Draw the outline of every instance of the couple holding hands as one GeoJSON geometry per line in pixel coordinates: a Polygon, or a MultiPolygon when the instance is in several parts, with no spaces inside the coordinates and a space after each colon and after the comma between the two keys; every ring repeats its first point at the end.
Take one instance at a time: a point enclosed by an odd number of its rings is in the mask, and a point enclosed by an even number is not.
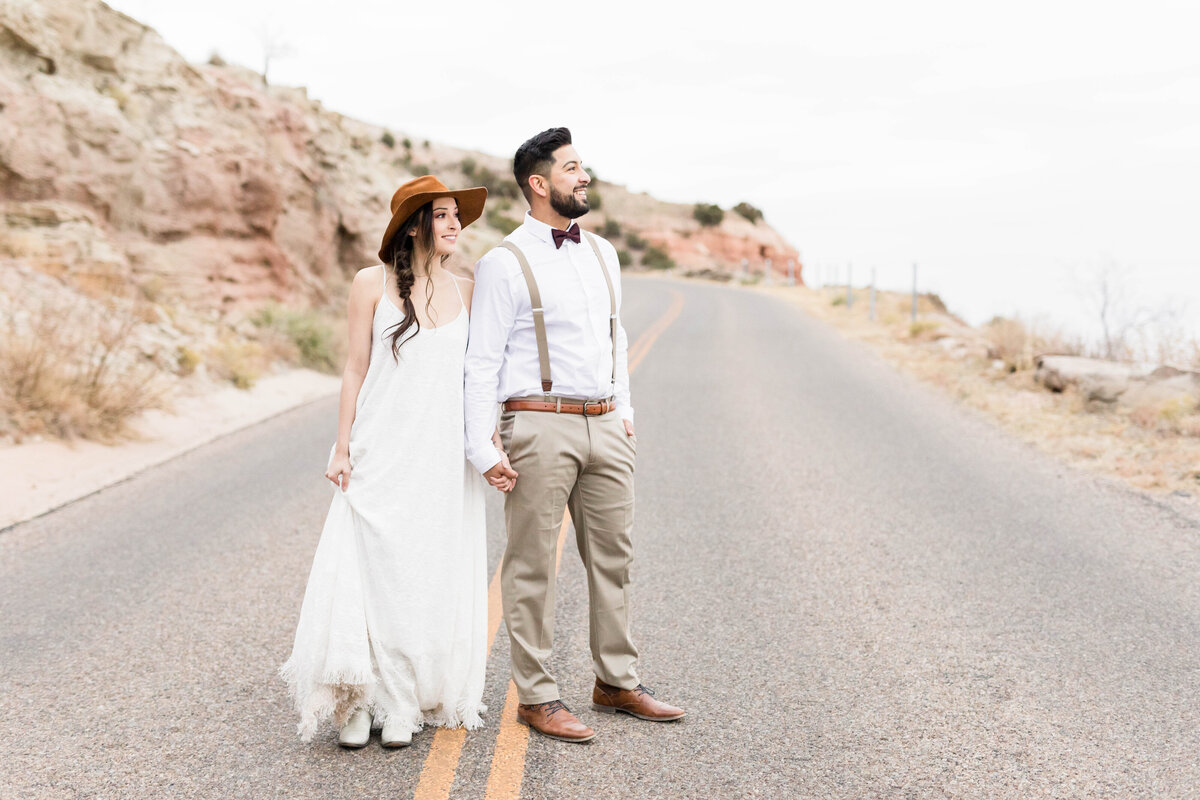
{"type": "Polygon", "coordinates": [[[482,725],[487,615],[484,480],[505,493],[507,544],[499,573],[520,722],[551,738],[582,743],[596,735],[562,703],[557,683],[545,666],[552,648],[558,534],[568,507],[588,580],[594,710],[656,721],[679,720],[685,711],[657,700],[638,678],[629,624],[629,568],[632,560],[633,478],[636,446],[626,358],[627,340],[620,322],[620,268],[614,247],[572,221],[588,212],[588,177],[566,128],[551,128],[527,140],[514,156],[514,175],[530,207],[522,224],[477,263],[474,281],[452,275],[442,264],[454,253],[459,232],[482,215],[487,189],[450,190],[432,175],[409,181],[395,193],[379,256],[383,265],[361,269],[353,280],[349,300],[349,354],[342,382],[337,438],[325,476],[338,485],[315,554],[290,658],[281,670],[300,714],[299,734],[309,741],[324,718],[333,717],[343,747],[362,747],[377,726],[384,747],[404,747],[424,724],[473,729],[482,725]]]}

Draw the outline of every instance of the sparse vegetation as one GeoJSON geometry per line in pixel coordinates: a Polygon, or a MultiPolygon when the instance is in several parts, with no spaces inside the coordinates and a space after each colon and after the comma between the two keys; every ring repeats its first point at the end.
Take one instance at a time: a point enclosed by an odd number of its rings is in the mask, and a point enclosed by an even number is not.
{"type": "Polygon", "coordinates": [[[289,309],[273,304],[260,309],[251,319],[258,328],[280,333],[295,347],[299,364],[307,368],[334,374],[338,370],[340,359],[336,346],[333,329],[317,312],[310,310],[289,309]]]}
{"type": "Polygon", "coordinates": [[[588,202],[590,210],[595,211],[602,209],[603,203],[601,195],[595,188],[589,187],[588,190],[588,202]]]}
{"type": "Polygon", "coordinates": [[[633,262],[633,256],[628,250],[620,249],[617,252],[619,266],[623,268],[632,264],[633,262]]]}
{"type": "Polygon", "coordinates": [[[669,256],[666,251],[656,246],[652,246],[647,248],[642,257],[642,265],[647,268],[663,270],[670,269],[675,267],[675,263],[669,256]]]}
{"type": "Polygon", "coordinates": [[[909,338],[919,338],[929,333],[937,331],[941,326],[937,320],[919,319],[911,322],[908,328],[908,334],[909,338]]]}
{"type": "Polygon", "coordinates": [[[622,232],[621,224],[615,219],[609,217],[599,231],[601,236],[608,239],[614,239],[620,237],[622,232]]]}
{"type": "Polygon", "coordinates": [[[713,204],[697,203],[694,207],[693,212],[693,216],[703,227],[712,227],[720,224],[724,217],[724,211],[717,205],[713,204]]]}
{"type": "Polygon", "coordinates": [[[510,179],[506,176],[498,175],[487,167],[474,168],[468,178],[488,189],[489,198],[517,199],[520,195],[519,189],[514,180],[510,179]]]}
{"type": "Polygon", "coordinates": [[[245,390],[252,388],[257,380],[269,365],[269,359],[263,346],[259,342],[240,341],[230,338],[222,341],[212,349],[207,360],[210,372],[216,378],[229,381],[237,388],[245,390]]]}
{"type": "Polygon", "coordinates": [[[186,346],[182,346],[178,348],[177,360],[177,374],[183,377],[189,376],[193,374],[202,361],[201,356],[194,350],[186,346]]]}
{"type": "Polygon", "coordinates": [[[1069,340],[1059,332],[1050,330],[1045,326],[1002,317],[995,317],[983,326],[989,345],[989,353],[991,357],[1002,361],[1009,372],[1034,369],[1036,356],[1048,354],[1080,354],[1083,348],[1081,343],[1069,340]]]}
{"type": "MultiPolygon", "coordinates": [[[[893,365],[940,388],[952,397],[984,412],[1027,441],[1078,466],[1107,473],[1137,488],[1195,496],[1200,490],[1200,395],[1182,375],[1171,384],[1169,370],[1166,378],[1133,381],[1115,402],[1089,398],[1089,391],[1073,383],[1056,393],[1037,379],[1037,362],[1042,355],[1082,355],[1087,349],[1082,341],[1064,334],[1045,319],[1017,320],[998,318],[973,329],[950,313],[936,294],[921,294],[918,299],[919,317],[914,330],[909,318],[911,298],[907,293],[878,292],[875,322],[869,319],[865,290],[855,291],[853,308],[845,308],[845,286],[820,290],[774,286],[761,290],[790,299],[851,337],[868,343],[893,365]]],[[[1195,338],[1182,332],[1179,338],[1161,345],[1168,352],[1192,356],[1197,346],[1195,338]]],[[[1200,368],[1185,359],[1179,367],[1200,368]]]]}
{"type": "Polygon", "coordinates": [[[499,231],[506,236],[519,226],[522,222],[512,218],[505,213],[501,209],[493,207],[488,207],[485,213],[487,224],[491,227],[499,231]]]}
{"type": "Polygon", "coordinates": [[[121,111],[125,111],[131,98],[128,92],[120,86],[112,83],[107,83],[103,89],[103,93],[116,101],[118,107],[121,111]]]}
{"type": "Polygon", "coordinates": [[[18,435],[44,434],[67,439],[79,437],[111,442],[125,434],[129,420],[139,412],[162,405],[165,394],[155,363],[139,350],[132,337],[139,320],[132,310],[119,300],[99,303],[79,299],[16,303],[0,315],[0,411],[18,435]]]}
{"type": "Polygon", "coordinates": [[[626,234],[625,241],[629,248],[636,251],[645,250],[648,246],[648,242],[634,231],[630,231],[626,234]]]}
{"type": "Polygon", "coordinates": [[[746,202],[741,202],[733,207],[734,211],[752,223],[756,224],[763,216],[761,210],[746,202]]]}
{"type": "Polygon", "coordinates": [[[396,141],[393,135],[390,131],[385,130],[382,135],[380,140],[383,145],[390,149],[395,147],[396,141]]]}

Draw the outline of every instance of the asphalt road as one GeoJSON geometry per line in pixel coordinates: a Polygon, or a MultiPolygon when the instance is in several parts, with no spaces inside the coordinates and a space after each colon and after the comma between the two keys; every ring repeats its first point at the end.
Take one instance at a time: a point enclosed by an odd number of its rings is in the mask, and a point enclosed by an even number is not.
{"type": "MultiPolygon", "coordinates": [[[[792,307],[751,291],[630,277],[624,321],[633,341],[681,295],[683,312],[654,342],[633,378],[639,437],[634,614],[643,681],[690,713],[682,723],[659,725],[591,712],[584,575],[570,535],[562,558],[554,666],[569,705],[600,734],[586,747],[532,737],[518,763],[522,798],[1182,798],[1200,794],[1200,521],[1139,495],[1062,467],[895,372],[792,307]]],[[[341,751],[331,730],[302,745],[277,667],[287,655],[311,559],[332,488],[320,476],[336,426],[331,398],[226,438],[34,521],[0,532],[0,798],[401,798],[412,796],[434,737],[426,730],[404,751],[341,751]]],[[[487,728],[467,735],[449,796],[483,799],[493,769],[507,681],[507,641],[502,627],[489,658],[487,728]]],[[[500,558],[504,537],[498,496],[489,505],[489,575],[500,558]]]]}

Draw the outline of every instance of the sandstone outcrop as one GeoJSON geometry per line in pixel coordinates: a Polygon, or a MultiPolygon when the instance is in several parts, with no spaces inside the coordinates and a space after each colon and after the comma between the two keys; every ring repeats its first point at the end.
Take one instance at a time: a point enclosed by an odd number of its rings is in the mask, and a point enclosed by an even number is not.
{"type": "MultiPolygon", "coordinates": [[[[394,186],[427,169],[458,179],[466,159],[488,168],[494,180],[511,181],[504,159],[408,139],[323,109],[300,89],[265,86],[257,73],[221,64],[190,65],[149,28],[95,0],[10,0],[0,6],[0,200],[6,226],[0,232],[0,257],[20,259],[91,292],[113,283],[155,285],[155,294],[216,310],[249,306],[271,299],[302,304],[319,303],[338,293],[347,274],[373,262],[394,186]]],[[[665,250],[683,267],[737,268],[742,260],[785,259],[796,254],[765,222],[754,225],[732,213],[718,228],[700,229],[687,206],[662,203],[611,184],[597,184],[606,205],[587,220],[593,228],[610,218],[665,250]]],[[[460,269],[500,238],[502,232],[484,220],[465,235],[460,269]]],[[[518,199],[508,218],[519,219],[524,207],[518,199]]]]}

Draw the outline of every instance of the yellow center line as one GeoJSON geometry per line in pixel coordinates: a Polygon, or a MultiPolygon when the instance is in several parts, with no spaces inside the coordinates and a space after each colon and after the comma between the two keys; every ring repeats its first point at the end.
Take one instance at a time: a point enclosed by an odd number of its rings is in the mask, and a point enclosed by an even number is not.
{"type": "MultiPolygon", "coordinates": [[[[485,794],[485,800],[517,800],[523,777],[525,757],[529,735],[528,728],[516,721],[516,711],[519,700],[515,683],[510,680],[507,691],[485,794]]],[[[570,524],[569,514],[565,511],[557,542],[556,563],[556,575],[560,564],[567,531],[570,524]]]]}
{"type": "MultiPolygon", "coordinates": [[[[515,800],[519,797],[529,733],[527,728],[516,721],[516,708],[518,701],[515,684],[510,680],[502,713],[485,796],[486,800],[515,800]]],[[[437,728],[412,800],[448,800],[465,740],[465,730],[437,728]]],[[[672,303],[666,312],[628,348],[628,372],[632,374],[654,342],[679,315],[683,306],[683,295],[672,289],[672,303]]],[[[486,652],[490,653],[502,616],[500,581],[501,565],[498,565],[489,585],[488,596],[488,634],[486,652]]],[[[557,543],[556,566],[560,563],[567,530],[570,522],[569,514],[565,511],[557,543]]]]}
{"type": "Polygon", "coordinates": [[[672,301],[666,312],[642,335],[628,351],[628,371],[631,375],[644,358],[656,340],[679,316],[682,310],[684,303],[683,295],[676,290],[671,290],[672,301]]]}

